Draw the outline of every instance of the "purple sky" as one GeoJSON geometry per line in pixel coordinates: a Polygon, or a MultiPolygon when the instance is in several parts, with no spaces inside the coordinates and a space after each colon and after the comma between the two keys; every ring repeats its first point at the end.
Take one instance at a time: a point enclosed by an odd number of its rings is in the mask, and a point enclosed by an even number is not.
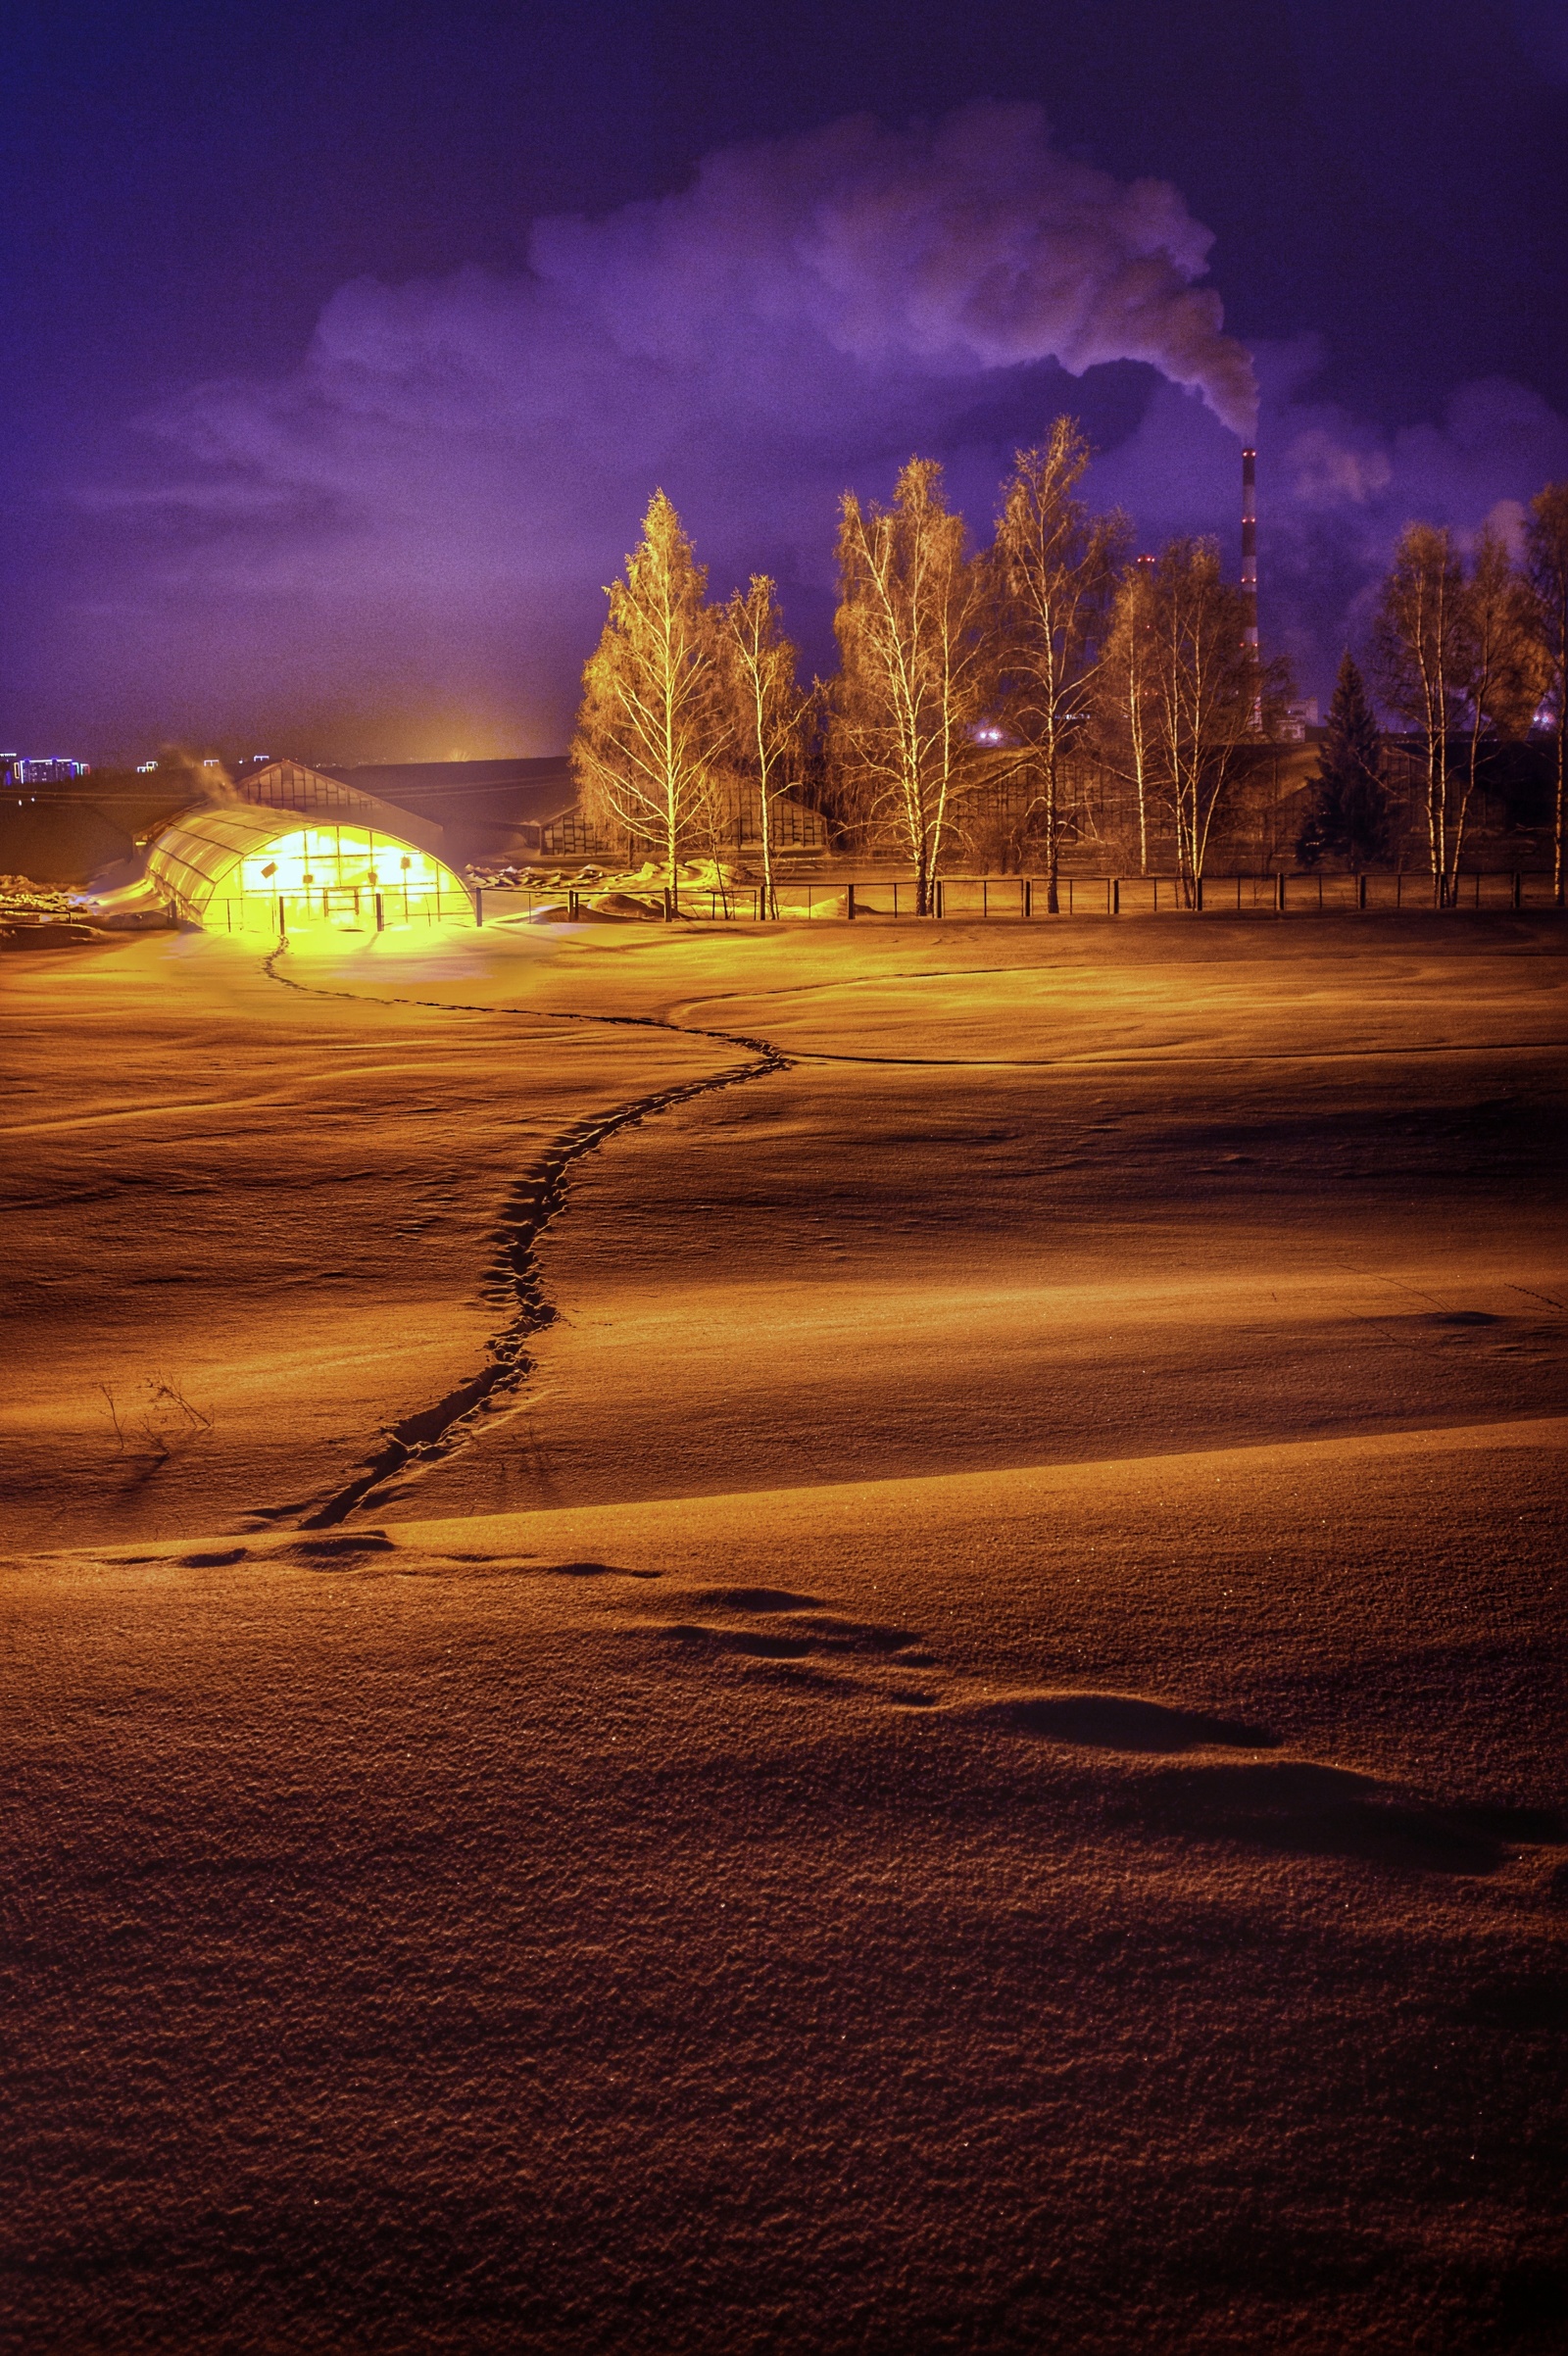
{"type": "Polygon", "coordinates": [[[1013,447],[1069,408],[1098,445],[1092,495],[1131,509],[1144,546],[1172,529],[1236,531],[1239,439],[1257,388],[1264,633],[1322,693],[1398,525],[1418,514],[1473,533],[1568,469],[1562,247],[1568,43],[1548,4],[1385,7],[1214,6],[1196,28],[1153,7],[990,9],[781,9],[748,31],[712,8],[291,8],[72,7],[33,15],[21,53],[5,621],[0,736],[22,750],[143,757],[165,739],[353,760],[550,752],[563,746],[603,598],[657,483],[676,500],[720,591],[756,568],[774,571],[811,665],[831,660],[832,538],[839,492],[882,493],[911,450],[936,453],[979,533],[1013,447]]]}

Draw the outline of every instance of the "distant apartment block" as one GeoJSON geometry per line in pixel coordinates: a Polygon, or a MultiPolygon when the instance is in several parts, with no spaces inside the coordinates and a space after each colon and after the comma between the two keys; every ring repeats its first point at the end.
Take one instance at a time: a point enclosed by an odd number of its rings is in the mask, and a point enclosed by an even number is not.
{"type": "Polygon", "coordinates": [[[90,773],[90,764],[65,757],[29,757],[15,753],[0,754],[0,782],[14,786],[63,783],[90,773]]]}

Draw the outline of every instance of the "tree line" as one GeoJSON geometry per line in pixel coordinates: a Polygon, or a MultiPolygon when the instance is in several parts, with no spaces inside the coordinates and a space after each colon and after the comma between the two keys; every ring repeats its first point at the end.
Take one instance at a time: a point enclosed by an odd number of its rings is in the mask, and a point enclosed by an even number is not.
{"type": "MultiPolygon", "coordinates": [[[[680,862],[732,841],[740,797],[755,810],[764,913],[774,914],[777,801],[794,792],[825,812],[840,840],[896,846],[913,868],[918,911],[929,912],[943,863],[1006,819],[1000,863],[1034,866],[1055,910],[1062,852],[1084,821],[1083,777],[1091,762],[1120,785],[1128,838],[1116,851],[1147,873],[1154,832],[1173,845],[1180,877],[1194,896],[1223,814],[1260,749],[1280,740],[1292,685],[1287,664],[1258,658],[1244,591],[1225,577],[1213,539],[1184,536],[1136,559],[1126,516],[1092,514],[1080,493],[1090,446],[1065,417],[1039,447],[1017,452],[990,545],[974,548],[933,460],[911,459],[887,505],[844,495],[838,535],[837,674],[804,686],[770,577],[716,603],[671,502],[657,492],[586,669],[571,756],[587,814],[602,828],[656,849],[673,892],[680,862]]],[[[1563,612],[1568,596],[1568,486],[1551,486],[1532,508],[1527,567],[1515,569],[1496,538],[1485,536],[1468,567],[1426,526],[1405,533],[1383,591],[1375,636],[1379,681],[1390,709],[1424,735],[1434,874],[1455,871],[1487,735],[1526,726],[1544,694],[1557,712],[1557,885],[1561,892],[1563,612]]],[[[1389,798],[1376,723],[1353,664],[1342,671],[1303,858],[1373,853],[1388,839],[1389,798]]]]}
{"type": "MultiPolygon", "coordinates": [[[[1485,529],[1466,558],[1448,530],[1418,523],[1405,528],[1380,589],[1370,634],[1372,682],[1384,708],[1404,724],[1416,747],[1421,781],[1420,815],[1431,871],[1446,898],[1452,893],[1489,759],[1497,746],[1524,739],[1544,716],[1550,728],[1553,754],[1552,827],[1554,898],[1564,900],[1565,661],[1568,657],[1568,482],[1547,485],[1529,505],[1517,564],[1497,531],[1485,529]]],[[[1320,756],[1318,797],[1296,847],[1304,864],[1335,855],[1353,867],[1376,866],[1391,857],[1396,816],[1382,735],[1363,674],[1348,651],[1343,659],[1320,756]]]]}

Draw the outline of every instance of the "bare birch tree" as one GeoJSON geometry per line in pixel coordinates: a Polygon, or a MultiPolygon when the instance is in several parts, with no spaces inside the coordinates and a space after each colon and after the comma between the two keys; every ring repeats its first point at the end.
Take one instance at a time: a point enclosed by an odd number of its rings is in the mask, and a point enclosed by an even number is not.
{"type": "Polygon", "coordinates": [[[984,626],[985,583],[981,568],[965,552],[963,519],[943,502],[940,465],[915,458],[900,473],[892,506],[863,508],[852,492],[844,498],[839,541],[840,600],[835,621],[843,664],[834,688],[835,761],[870,815],[891,820],[915,871],[917,913],[932,913],[935,883],[957,805],[977,780],[980,749],[974,733],[985,705],[991,638],[984,626]]]}
{"type": "Polygon", "coordinates": [[[1450,743],[1456,725],[1464,665],[1461,636],[1464,602],[1463,572],[1446,530],[1414,523],[1403,532],[1383,586],[1372,634],[1375,670],[1383,701],[1420,736],[1426,775],[1425,806],[1431,869],[1440,897],[1447,897],[1452,827],[1450,743]]]}
{"type": "Polygon", "coordinates": [[[1037,784],[1030,810],[1039,815],[1049,912],[1057,913],[1061,836],[1071,813],[1066,806],[1068,755],[1083,742],[1107,653],[1107,629],[1130,528],[1120,515],[1094,517],[1075,493],[1092,452],[1070,417],[1059,417],[1044,446],[1018,452],[1007,483],[992,560],[998,595],[999,657],[1002,672],[998,715],[1020,749],[1016,767],[1026,768],[1037,784]]]}
{"type": "Polygon", "coordinates": [[[1517,737],[1527,728],[1540,693],[1538,651],[1533,638],[1530,593],[1499,535],[1489,527],[1480,534],[1465,580],[1457,638],[1461,696],[1470,715],[1464,781],[1459,789],[1449,849],[1449,888],[1456,885],[1465,830],[1478,787],[1486,740],[1517,737]]]}
{"type": "Polygon", "coordinates": [[[1564,831],[1565,811],[1565,753],[1568,749],[1568,481],[1549,484],[1532,501],[1526,523],[1526,574],[1531,596],[1531,626],[1537,649],[1542,690],[1551,712],[1555,748],[1555,776],[1553,802],[1553,897],[1559,908],[1565,904],[1564,831]]]}
{"type": "Polygon", "coordinates": [[[1133,791],[1137,829],[1139,873],[1148,874],[1150,807],[1155,783],[1154,745],[1155,734],[1152,585],[1154,559],[1143,556],[1125,569],[1116,588],[1107,636],[1105,664],[1093,713],[1095,749],[1106,767],[1133,791]]]}
{"type": "Polygon", "coordinates": [[[1250,615],[1245,592],[1222,574],[1217,544],[1209,539],[1175,539],[1164,547],[1152,569],[1148,593],[1152,763],[1174,823],[1179,875],[1189,907],[1198,903],[1211,832],[1247,763],[1249,747],[1271,721],[1286,685],[1283,665],[1260,666],[1245,640],[1250,615]]]}
{"type": "Polygon", "coordinates": [[[784,633],[773,580],[754,574],[748,593],[734,592],[721,614],[733,730],[733,756],[741,779],[759,792],[762,882],[761,914],[768,921],[777,916],[773,852],[773,806],[784,791],[808,698],[797,685],[797,651],[784,633]]]}
{"type": "Polygon", "coordinates": [[[609,586],[610,611],[598,647],[584,669],[582,702],[571,746],[572,766],[590,815],[623,829],[629,838],[658,844],[665,872],[666,908],[678,906],[678,864],[684,853],[709,839],[716,773],[727,752],[731,726],[716,618],[705,602],[707,576],[668,498],[660,490],[649,506],[640,544],[627,558],[624,577],[609,586]]]}

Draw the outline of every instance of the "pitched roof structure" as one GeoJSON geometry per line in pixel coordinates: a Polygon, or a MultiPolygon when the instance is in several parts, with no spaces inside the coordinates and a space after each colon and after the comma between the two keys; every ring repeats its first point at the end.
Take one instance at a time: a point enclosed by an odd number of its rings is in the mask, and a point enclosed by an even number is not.
{"type": "MultiPolygon", "coordinates": [[[[381,797],[368,779],[361,783],[351,772],[338,773],[318,770],[293,761],[281,760],[240,775],[234,790],[244,802],[270,808],[336,817],[353,816],[365,822],[374,822],[382,831],[393,832],[438,855],[443,849],[444,827],[439,818],[425,815],[416,805],[410,807],[381,797]]],[[[374,776],[390,776],[392,771],[375,771],[374,776]]]]}

